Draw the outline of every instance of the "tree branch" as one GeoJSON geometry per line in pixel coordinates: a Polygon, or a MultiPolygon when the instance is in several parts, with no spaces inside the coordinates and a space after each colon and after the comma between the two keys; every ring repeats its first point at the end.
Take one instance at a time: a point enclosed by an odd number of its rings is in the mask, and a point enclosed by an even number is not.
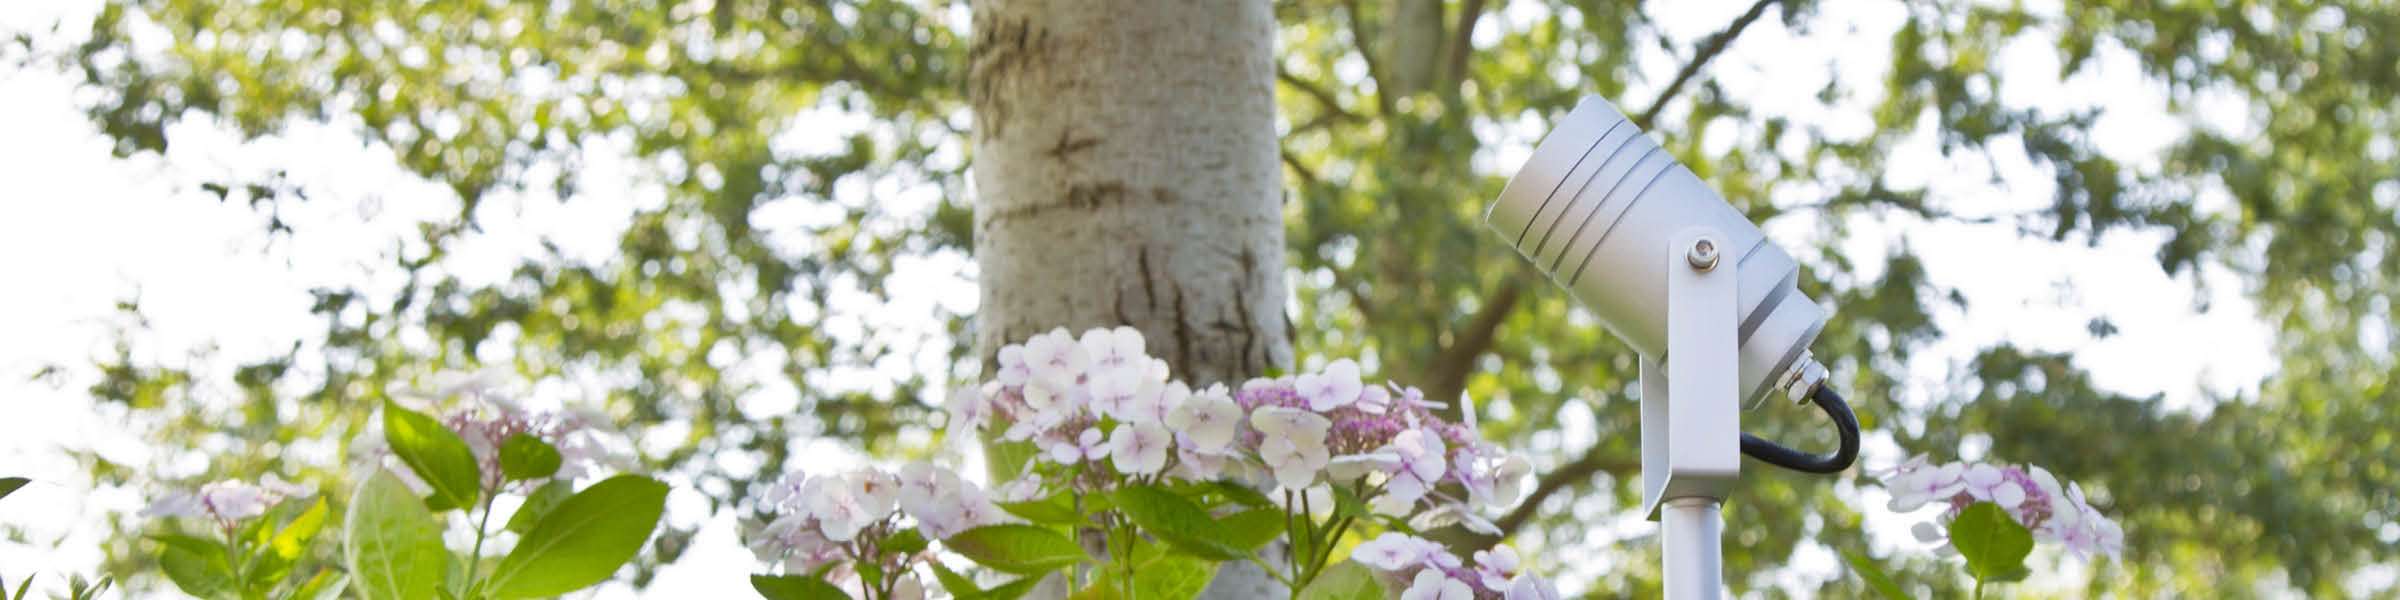
{"type": "Polygon", "coordinates": [[[1697,45],[1695,55],[1651,104],[1636,120],[1636,124],[1647,130],[1668,101],[1679,93],[1681,89],[1707,64],[1719,54],[1754,21],[1761,17],[1768,6],[1779,3],[1783,0],[1758,0],[1746,12],[1735,19],[1727,28],[1704,39],[1697,45]]]}
{"type": "Polygon", "coordinates": [[[1475,362],[1493,343],[1497,329],[1513,311],[1524,286],[1521,278],[1511,277],[1506,282],[1469,320],[1464,330],[1453,337],[1454,343],[1434,361],[1428,385],[1428,398],[1442,402],[1448,402],[1458,397],[1463,391],[1464,380],[1473,370],[1475,362]]]}
{"type": "Polygon", "coordinates": [[[1523,498],[1519,505],[1494,523],[1500,531],[1498,538],[1505,538],[1512,535],[1530,521],[1546,498],[1572,486],[1579,486],[1589,481],[1594,474],[1602,472],[1620,473],[1640,468],[1638,463],[1631,464],[1606,459],[1606,444],[1596,444],[1581,457],[1542,476],[1533,491],[1523,498]]]}
{"type": "Polygon", "coordinates": [[[1313,171],[1301,163],[1296,155],[1288,150],[1281,150],[1280,154],[1283,162],[1300,176],[1306,186],[1313,187],[1319,185],[1320,181],[1313,171]]]}
{"type": "Polygon", "coordinates": [[[1345,0],[1345,9],[1353,43],[1367,67],[1369,78],[1377,84],[1375,95],[1380,114],[1388,115],[1393,112],[1392,102],[1385,92],[1385,83],[1382,69],[1372,50],[1370,41],[1372,37],[1365,28],[1363,18],[1360,12],[1358,0],[1345,0]]]}
{"type": "Polygon", "coordinates": [[[1277,70],[1278,80],[1297,89],[1316,100],[1329,117],[1357,121],[1364,121],[1362,117],[1343,108],[1329,91],[1299,78],[1278,65],[1277,70]]]}
{"type": "Polygon", "coordinates": [[[1457,89],[1465,81],[1468,58],[1472,51],[1472,34],[1475,26],[1484,11],[1485,0],[1465,0],[1457,23],[1452,32],[1452,38],[1445,54],[1446,65],[1439,81],[1441,88],[1450,94],[1455,94],[1457,89]]]}

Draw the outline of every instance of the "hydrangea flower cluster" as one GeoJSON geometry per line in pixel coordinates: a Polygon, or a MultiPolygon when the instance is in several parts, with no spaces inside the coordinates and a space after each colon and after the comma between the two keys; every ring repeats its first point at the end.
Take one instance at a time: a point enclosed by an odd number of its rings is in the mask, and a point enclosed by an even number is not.
{"type": "Polygon", "coordinates": [[[210,517],[225,529],[231,530],[242,521],[259,516],[285,499],[313,495],[316,490],[311,486],[286,482],[270,472],[257,484],[236,480],[225,480],[203,485],[196,493],[172,493],[160,498],[142,510],[139,515],[147,518],[168,517],[210,517]]]}
{"type": "Polygon", "coordinates": [[[596,424],[604,422],[602,418],[585,410],[528,411],[503,402],[487,402],[480,405],[450,412],[442,417],[443,424],[460,434],[476,457],[486,488],[497,487],[503,479],[499,455],[501,443],[517,433],[531,435],[553,446],[561,455],[560,468],[553,478],[572,480],[588,475],[603,455],[596,424]]]}
{"type": "MultiPolygon", "coordinates": [[[[1199,480],[1233,478],[1307,498],[1315,486],[1362,482],[1377,493],[1366,499],[1379,514],[1401,516],[1423,513],[1458,517],[1476,529],[1494,530],[1473,511],[1513,504],[1530,464],[1477,437],[1470,408],[1465,423],[1449,423],[1433,412],[1445,405],[1427,400],[1418,388],[1366,384],[1355,361],[1334,359],[1321,370],[1289,377],[1251,379],[1234,391],[1221,384],[1198,390],[1170,378],[1165,361],[1144,355],[1142,334],[1133,328],[1092,329],[1077,339],[1061,327],[998,351],[998,375],[977,393],[952,400],[952,424],[971,429],[1003,427],[1002,440],[1033,443],[1042,452],[1026,469],[1033,472],[1039,465],[1108,467],[1121,476],[1199,480]]],[[[1029,476],[1002,488],[1002,497],[1013,500],[1035,497],[1044,487],[1029,476]]]]}
{"type": "Polygon", "coordinates": [[[1350,558],[1396,581],[1403,600],[1556,600],[1561,597],[1554,585],[1540,576],[1523,570],[1520,558],[1514,549],[1504,544],[1472,553],[1472,566],[1450,552],[1440,543],[1398,532],[1387,532],[1354,548],[1350,558]]]}
{"type": "Polygon", "coordinates": [[[1919,523],[1911,530],[1919,540],[1931,543],[1947,541],[1943,525],[1968,506],[1977,502],[1991,502],[2033,533],[2037,540],[2059,543],[2081,559],[2097,555],[2119,556],[2125,539],[2121,527],[2089,504],[2080,486],[2071,482],[2064,484],[2047,470],[2037,466],[1954,462],[1937,465],[1917,455],[1880,477],[1892,496],[1889,508],[1896,512],[1912,512],[1934,502],[1946,505],[1936,522],[1919,523]]]}
{"type": "MultiPolygon", "coordinates": [[[[551,480],[572,480],[587,477],[609,461],[602,437],[607,434],[606,418],[581,407],[554,411],[526,410],[507,400],[485,394],[469,394],[466,406],[440,415],[441,424],[459,434],[475,456],[484,489],[501,489],[504,484],[532,488],[551,480]],[[507,483],[501,468],[499,448],[504,441],[516,434],[528,434],[552,446],[562,458],[557,472],[549,477],[507,483]]],[[[371,430],[352,443],[350,451],[364,463],[386,465],[412,489],[427,490],[427,485],[394,457],[381,430],[371,430]]]]}
{"type": "MultiPolygon", "coordinates": [[[[1368,384],[1356,362],[1342,358],[1309,373],[1197,388],[1173,378],[1167,362],[1147,355],[1140,331],[1118,326],[1073,335],[1061,327],[999,350],[994,378],[950,398],[952,438],[990,440],[997,486],[989,493],[945,469],[918,462],[894,474],[868,469],[812,478],[792,473],[765,495],[769,521],[749,535],[751,550],[784,573],[753,577],[755,588],[858,591],[868,598],[909,598],[921,592],[926,572],[955,596],[1014,596],[1043,585],[1127,597],[1190,597],[1189,578],[1153,578],[1137,574],[1156,565],[1178,570],[1247,559],[1297,597],[1323,574],[1353,526],[1415,531],[1456,523],[1495,535],[1499,530],[1475,512],[1514,504],[1530,463],[1478,438],[1471,406],[1462,407],[1463,423],[1448,422],[1417,388],[1368,384]],[[1016,579],[987,590],[925,554],[937,540],[942,548],[1016,579]]],[[[1383,566],[1388,589],[1408,589],[1408,598],[1546,599],[1558,596],[1546,581],[1519,572],[1515,551],[1502,547],[1476,554],[1473,567],[1434,543],[1399,533],[1357,548],[1361,562],[1383,566]]]]}
{"type": "MultiPolygon", "coordinates": [[[[799,470],[787,474],[765,493],[765,510],[777,516],[749,537],[749,547],[760,560],[783,565],[786,573],[806,573],[847,560],[873,557],[883,564],[883,573],[906,573],[908,564],[925,558],[916,552],[888,553],[877,546],[889,536],[912,527],[927,538],[944,538],[974,527],[1017,521],[994,503],[985,491],[950,470],[923,462],[909,464],[896,474],[874,469],[862,469],[811,478],[799,470]],[[902,523],[903,515],[914,523],[902,523]]],[[[921,583],[910,578],[890,584],[906,588],[922,589],[921,583]]],[[[842,576],[856,575],[844,566],[842,576]]]]}

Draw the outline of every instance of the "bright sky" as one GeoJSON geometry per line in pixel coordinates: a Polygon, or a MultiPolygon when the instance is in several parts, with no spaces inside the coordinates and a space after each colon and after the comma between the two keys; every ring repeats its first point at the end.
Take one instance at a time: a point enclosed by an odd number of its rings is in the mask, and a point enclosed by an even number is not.
{"type": "MultiPolygon", "coordinates": [[[[307,311],[311,286],[362,281],[377,290],[400,285],[375,269],[421,218],[455,211],[447,190],[396,169],[387,148],[360,146],[347,125],[305,125],[249,143],[216,124],[189,121],[173,129],[168,155],[116,159],[79,107],[95,99],[66,76],[38,69],[0,69],[0,215],[0,280],[16,283],[0,303],[0,428],[0,475],[28,475],[38,482],[0,503],[0,524],[25,534],[25,542],[0,542],[0,575],[44,574],[36,589],[64,590],[62,573],[90,571],[103,515],[139,510],[147,490],[85,490],[83,470],[60,448],[89,449],[122,463],[145,465],[158,458],[125,432],[130,417],[88,398],[94,361],[112,352],[109,332],[127,326],[113,305],[137,295],[151,322],[136,355],[176,364],[205,349],[219,358],[195,362],[229,382],[231,359],[273,355],[323,330],[307,311]],[[252,208],[201,196],[192,185],[211,176],[258,173],[284,167],[314,200],[279,207],[299,233],[269,240],[252,208]],[[46,380],[29,377],[53,363],[66,369],[46,380]]],[[[2269,370],[2269,331],[2222,267],[2203,269],[2208,297],[2196,297],[2191,272],[2171,279],[2156,266],[2157,234],[2113,234],[2094,246],[2022,237],[2010,226],[1964,224],[1861,219],[1844,245],[1856,256],[1876,256],[1901,243],[1920,252],[1938,284],[1960,288],[1972,304],[1939,314],[1947,336],[1910,366],[1911,403],[1933,397],[1974,350],[2005,340],[2031,348],[2072,351],[2105,388],[2132,394],[2163,393],[2178,403],[2252,389],[2269,370]],[[2112,320],[2120,333],[2096,341],[2084,329],[2098,315],[2112,320]]],[[[1866,128],[1865,97],[1828,109],[1810,97],[1828,75],[1869,82],[1888,61],[1888,35],[1902,17],[1882,3],[1867,11],[1835,1],[1818,10],[1856,24],[1822,27],[1797,40],[1770,19],[1751,29],[1712,69],[1721,85],[1761,107],[1845,133],[1866,128]],[[1831,74],[1823,67],[1838,56],[1850,69],[1831,74]]],[[[582,195],[566,206],[547,198],[500,197],[481,214],[485,232],[468,238],[447,264],[470,280],[494,281],[547,238],[579,257],[606,259],[629,211],[661,201],[661,192],[623,159],[621,143],[589,154],[582,195]]],[[[2098,140],[2104,150],[2141,168],[2155,168],[2154,151],[2179,136],[2184,118],[2166,114],[2164,92],[2143,81],[2124,52],[2102,52],[2098,70],[2060,83],[2051,49],[2022,43],[2001,55],[2005,98],[2021,104],[2065,108],[2105,99],[2098,140]]],[[[1981,159],[1943,160],[1924,137],[1911,141],[1888,177],[1898,186],[1929,182],[1940,196],[1995,213],[2046,206],[2051,194],[2048,175],[2017,156],[1994,157],[2007,189],[1988,185],[1991,173],[1981,159]]],[[[753,562],[723,516],[709,521],[691,552],[661,575],[655,591],[742,590],[753,562]]],[[[66,32],[80,32],[97,2],[39,3],[0,13],[0,30],[40,32],[63,18],[66,32]]],[[[1729,22],[1740,3],[1677,3],[1655,19],[1680,39],[1695,39],[1729,22]]],[[[956,290],[971,283],[946,276],[950,263],[907,266],[895,288],[956,290]]],[[[1539,134],[1539,123],[1496,146],[1486,163],[1512,167],[1539,134]]],[[[861,328],[911,327],[930,307],[907,305],[876,311],[861,328]]],[[[685,488],[671,498],[670,519],[685,525],[705,520],[700,495],[685,488]]],[[[2205,121],[2237,129],[2248,120],[2238,104],[2202,102],[2205,121]]],[[[1804,244],[1815,228],[1795,217],[1767,226],[1787,247],[1804,244]]],[[[1872,526],[1889,543],[1904,540],[1908,516],[1879,516],[1872,526]]],[[[1678,59],[1644,46],[1641,59],[1648,72],[1671,73],[1678,59]]],[[[1887,441],[1870,449],[1867,465],[1880,468],[1899,459],[1887,441]]],[[[1830,553],[1803,556],[1805,571],[1832,574],[1830,553]]],[[[823,123],[852,129],[865,124],[855,116],[825,115],[823,123]]],[[[1515,2],[1504,17],[1520,22],[1540,16],[1515,2]]],[[[1656,85],[1634,85],[1625,98],[1649,98],[1656,85]]],[[[1882,515],[1880,495],[1868,493],[1865,513],[1882,515]]],[[[169,472],[195,472],[201,465],[164,465],[169,472]]]]}

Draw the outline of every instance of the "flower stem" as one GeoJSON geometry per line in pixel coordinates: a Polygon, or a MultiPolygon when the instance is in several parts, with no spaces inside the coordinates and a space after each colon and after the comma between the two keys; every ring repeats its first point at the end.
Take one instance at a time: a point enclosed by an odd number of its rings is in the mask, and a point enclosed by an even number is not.
{"type": "Polygon", "coordinates": [[[494,494],[484,494],[482,505],[482,514],[475,528],[476,538],[470,553],[466,558],[468,563],[466,577],[462,579],[463,590],[459,597],[472,600],[476,597],[469,592],[479,591],[480,582],[476,579],[480,565],[481,548],[487,536],[486,532],[492,511],[492,502],[494,494]]]}
{"type": "Polygon", "coordinates": [[[242,584],[246,581],[243,572],[244,562],[240,558],[239,548],[242,542],[237,528],[228,525],[222,528],[226,539],[226,550],[228,565],[232,575],[231,579],[237,587],[247,587],[242,584]]]}

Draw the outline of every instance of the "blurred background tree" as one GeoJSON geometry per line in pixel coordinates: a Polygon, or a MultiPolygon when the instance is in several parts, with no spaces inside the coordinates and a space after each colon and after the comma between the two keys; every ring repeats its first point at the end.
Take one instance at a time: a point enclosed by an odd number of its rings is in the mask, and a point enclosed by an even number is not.
{"type": "MultiPolygon", "coordinates": [[[[1827,3],[1769,0],[1711,8],[1593,1],[1285,0],[1274,3],[1294,346],[1302,357],[1353,355],[1440,398],[1474,396],[1488,430],[1541,457],[1533,499],[1501,521],[1578,586],[1604,596],[1656,594],[1656,541],[1639,521],[1633,355],[1481,227],[1481,209],[1547,123],[1588,93],[1613,100],[1807,265],[1803,289],[1836,311],[1817,346],[1882,448],[1947,457],[1965,450],[2044,465],[2084,484],[2129,533],[2127,558],[2063,583],[2130,595],[2345,595],[2400,565],[2400,456],[2393,453],[2400,374],[2390,313],[2400,290],[2400,44],[2400,7],[2384,2],[1827,3]],[[2254,386],[2184,402],[2100,387],[2072,354],[1995,344],[1948,368],[1917,357],[1945,336],[1939,314],[1976,315],[1976,299],[1938,282],[1907,240],[1859,244],[1892,223],[1986,223],[2050,241],[2156,240],[2156,267],[2201,287],[2203,268],[2227,271],[2273,330],[2272,373],[2254,386]],[[2166,95],[2162,145],[2117,152],[2106,98],[2065,98],[2057,82],[2097,76],[2166,95]],[[1711,68],[1732,47],[1771,44],[1769,72],[1711,68]],[[1888,52],[1854,53],[1811,46],[1872,24],[1888,52]],[[1701,34],[1666,27],[1666,10],[1722,15],[1701,34]],[[1956,192],[1973,176],[2031,204],[1956,192]]],[[[931,335],[879,327],[866,314],[922,293],[886,285],[903,265],[933,265],[972,281],[966,64],[977,43],[966,3],[886,0],[740,0],[579,3],[121,0],[46,37],[19,33],[0,58],[81,77],[90,119],[124,157],[166,151],[180,122],[205,121],[255,139],[314,123],[338,128],[453,196],[402,200],[456,207],[424,222],[369,276],[312,292],[325,328],[277,356],[233,356],[232,379],[132,353],[56,369],[96,371],[95,400],[126,407],[155,444],[211,455],[209,478],[278,470],[337,486],[340,470],[278,450],[305,438],[353,434],[385,395],[433,386],[435,373],[499,366],[528,379],[591,382],[648,465],[738,514],[809,438],[856,439],[886,457],[929,453],[939,437],[939,389],[972,369],[970,303],[933,303],[931,335]],[[495,196],[574,202],[593,154],[620,153],[663,193],[634,210],[611,257],[581,258],[549,246],[498,282],[470,281],[445,260],[496,217],[495,196]]],[[[1837,576],[1825,549],[1869,551],[1865,516],[1883,511],[1860,471],[1825,479],[1754,469],[1727,512],[1727,568],[1736,591],[1859,596],[1859,581],[1837,576]]],[[[293,235],[280,211],[294,203],[365,201],[318,195],[270,170],[196,184],[191,192],[255,208],[265,237],[293,235]]],[[[1799,445],[1830,443],[1813,415],[1773,406],[1747,416],[1749,431],[1799,445]]],[[[1907,585],[1954,592],[1960,581],[1917,552],[1899,551],[1907,585]]],[[[117,521],[106,571],[127,574],[143,562],[134,521],[117,521]]],[[[638,586],[689,547],[690,530],[663,534],[632,578],[638,586]]],[[[97,485],[140,487],[147,469],[84,453],[97,485]]],[[[2104,314],[2090,322],[2094,338],[2114,333],[2104,314]]]]}

